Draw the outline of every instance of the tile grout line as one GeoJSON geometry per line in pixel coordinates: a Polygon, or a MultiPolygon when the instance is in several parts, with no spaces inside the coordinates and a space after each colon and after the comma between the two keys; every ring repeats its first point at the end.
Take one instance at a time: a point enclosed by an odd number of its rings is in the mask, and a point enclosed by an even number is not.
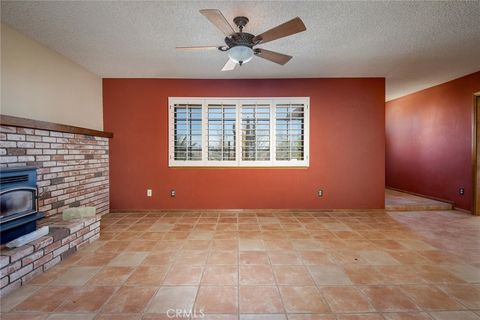
{"type": "MultiPolygon", "coordinates": [[[[435,286],[440,290],[445,293],[440,287],[441,283],[434,282],[432,283],[429,282],[424,284],[427,286],[435,286]]],[[[357,284],[353,283],[353,284],[348,286],[359,288],[362,286],[362,285],[357,284]]],[[[454,297],[447,294],[448,296],[456,301],[461,305],[463,305],[463,303],[459,301],[455,298],[454,297]]],[[[342,268],[343,269],[344,264],[341,264],[337,262],[336,261],[335,265],[342,268]]],[[[401,287],[406,285],[404,284],[397,284],[399,285],[395,285],[395,287],[401,287]]],[[[471,287],[472,283],[470,282],[466,282],[465,285],[470,285],[471,287]]],[[[211,247],[209,250],[209,257],[211,254],[211,247]]],[[[317,289],[319,285],[314,281],[314,282],[317,287],[317,289]]],[[[269,258],[269,262],[272,266],[270,257],[269,258]]],[[[260,240],[264,241],[266,239],[264,238],[260,240]]],[[[276,275],[274,272],[274,276],[276,280],[276,275]]],[[[367,287],[373,285],[363,285],[366,286],[367,287]]],[[[205,270],[206,266],[204,266],[204,268],[203,273],[205,270]]],[[[411,299],[410,296],[407,295],[408,298],[411,299]]],[[[385,284],[381,285],[384,286],[388,286],[385,284]]],[[[239,238],[237,236],[237,242],[239,238]]],[[[238,250],[238,253],[240,253],[240,250],[238,250]]],[[[399,264],[403,266],[405,264],[399,264]]],[[[278,288],[278,282],[277,284],[277,290],[278,288]]],[[[239,296],[239,292],[237,296],[238,298],[239,296]]],[[[472,310],[467,308],[466,310],[472,310]]],[[[308,268],[307,266],[307,270],[310,271],[308,268]]],[[[239,307],[239,303],[237,302],[238,303],[238,307],[239,307]]],[[[197,218],[197,222],[198,224],[198,220],[197,218]]],[[[238,262],[239,264],[239,260],[238,258],[238,262]]],[[[203,274],[202,272],[202,276],[203,278],[203,274]]],[[[238,288],[240,287],[238,284],[238,288]]],[[[376,268],[376,266],[373,267],[376,268]]],[[[85,282],[88,283],[88,282],[89,281],[85,282]]],[[[306,266],[305,264],[304,267],[306,266]]],[[[239,271],[239,266],[238,269],[239,271]]]]}

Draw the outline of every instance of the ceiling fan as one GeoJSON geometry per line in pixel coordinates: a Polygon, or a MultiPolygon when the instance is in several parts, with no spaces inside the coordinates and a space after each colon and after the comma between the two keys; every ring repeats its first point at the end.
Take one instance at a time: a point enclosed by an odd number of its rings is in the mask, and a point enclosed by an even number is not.
{"type": "Polygon", "coordinates": [[[219,10],[215,9],[204,9],[199,11],[204,16],[221,31],[226,35],[224,40],[226,45],[218,46],[204,46],[182,47],[176,47],[177,50],[184,50],[188,51],[201,50],[218,50],[228,53],[229,59],[221,71],[227,71],[234,70],[236,64],[241,65],[250,61],[254,55],[282,65],[286,64],[292,57],[291,56],[268,50],[254,47],[261,44],[298,33],[307,30],[302,20],[298,17],[284,23],[256,36],[242,31],[249,21],[247,17],[241,16],[235,17],[233,21],[240,31],[236,32],[219,10]]]}

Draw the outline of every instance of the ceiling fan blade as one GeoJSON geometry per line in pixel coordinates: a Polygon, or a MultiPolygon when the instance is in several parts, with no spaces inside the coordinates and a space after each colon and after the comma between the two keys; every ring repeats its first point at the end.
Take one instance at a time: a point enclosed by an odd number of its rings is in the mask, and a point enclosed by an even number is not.
{"type": "Polygon", "coordinates": [[[176,50],[183,51],[193,51],[210,50],[216,50],[219,48],[216,46],[191,46],[189,47],[176,47],[176,50]]]}
{"type": "Polygon", "coordinates": [[[255,55],[260,57],[271,61],[281,65],[284,65],[293,57],[291,56],[263,49],[255,49],[255,55]]]}
{"type": "Polygon", "coordinates": [[[221,71],[231,71],[235,69],[237,63],[231,59],[229,59],[224,66],[221,71]]]}
{"type": "Polygon", "coordinates": [[[232,27],[228,22],[219,9],[204,9],[199,11],[203,15],[213,24],[227,36],[229,36],[236,32],[234,30],[232,27]]]}
{"type": "Polygon", "coordinates": [[[252,42],[259,44],[264,43],[295,34],[307,30],[302,20],[298,17],[293,19],[269,30],[261,34],[254,37],[252,42]]]}

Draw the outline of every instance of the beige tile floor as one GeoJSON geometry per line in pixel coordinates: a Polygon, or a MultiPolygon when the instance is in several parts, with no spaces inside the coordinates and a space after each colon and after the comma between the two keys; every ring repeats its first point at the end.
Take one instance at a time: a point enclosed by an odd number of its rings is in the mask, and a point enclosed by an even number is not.
{"type": "Polygon", "coordinates": [[[101,239],[3,299],[1,303],[1,319],[168,319],[169,310],[194,310],[196,318],[219,320],[327,320],[382,319],[386,320],[427,319],[480,319],[480,218],[454,211],[396,212],[383,213],[365,212],[245,212],[225,212],[118,213],[106,215],[102,220],[101,239]]]}

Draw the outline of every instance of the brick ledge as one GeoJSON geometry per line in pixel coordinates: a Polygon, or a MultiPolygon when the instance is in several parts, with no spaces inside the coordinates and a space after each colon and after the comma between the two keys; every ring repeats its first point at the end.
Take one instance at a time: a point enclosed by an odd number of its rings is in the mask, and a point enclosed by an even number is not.
{"type": "Polygon", "coordinates": [[[39,227],[48,225],[50,229],[48,234],[20,247],[11,249],[1,246],[0,251],[0,298],[23,285],[35,277],[51,268],[82,247],[98,239],[100,235],[100,222],[102,215],[98,214],[94,217],[90,218],[65,221],[58,215],[45,218],[39,221],[39,227]]]}

